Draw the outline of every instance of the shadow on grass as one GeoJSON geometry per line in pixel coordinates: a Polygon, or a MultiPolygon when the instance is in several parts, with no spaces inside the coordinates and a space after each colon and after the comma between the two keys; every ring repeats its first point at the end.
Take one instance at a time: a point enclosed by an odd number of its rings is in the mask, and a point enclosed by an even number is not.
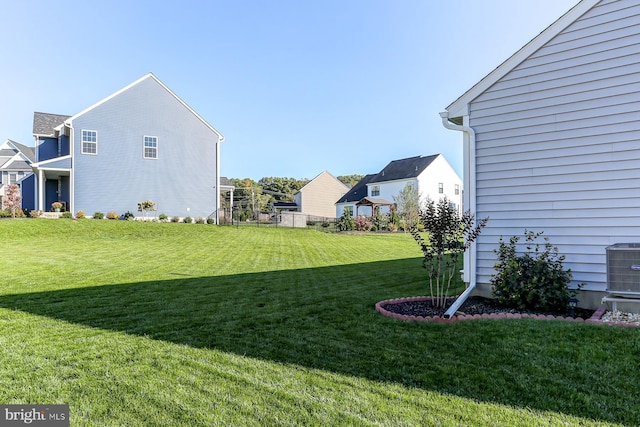
{"type": "Polygon", "coordinates": [[[224,276],[188,277],[177,271],[173,280],[110,285],[0,296],[0,307],[27,312],[101,329],[124,332],[199,348],[209,348],[287,364],[293,364],[380,381],[387,381],[488,402],[560,412],[610,422],[640,424],[640,417],[632,405],[621,404],[616,387],[626,388],[631,394],[623,397],[628,401],[639,401],[638,390],[627,387],[640,381],[636,359],[640,343],[637,337],[630,342],[628,332],[586,325],[525,320],[460,322],[450,325],[399,322],[383,317],[374,311],[374,303],[383,299],[426,293],[420,284],[424,277],[420,258],[319,268],[224,276]],[[603,380],[604,373],[592,349],[601,345],[606,338],[617,353],[618,365],[610,364],[611,377],[603,380]],[[615,374],[628,363],[637,368],[623,377],[615,374]]]}

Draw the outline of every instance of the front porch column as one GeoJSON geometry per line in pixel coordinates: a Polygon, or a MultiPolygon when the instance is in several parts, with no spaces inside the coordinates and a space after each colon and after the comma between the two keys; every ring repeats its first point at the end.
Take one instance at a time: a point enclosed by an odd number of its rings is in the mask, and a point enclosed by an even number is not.
{"type": "Polygon", "coordinates": [[[39,169],[38,172],[37,184],[38,198],[37,210],[44,211],[43,207],[44,205],[44,176],[43,171],[39,169]]]}

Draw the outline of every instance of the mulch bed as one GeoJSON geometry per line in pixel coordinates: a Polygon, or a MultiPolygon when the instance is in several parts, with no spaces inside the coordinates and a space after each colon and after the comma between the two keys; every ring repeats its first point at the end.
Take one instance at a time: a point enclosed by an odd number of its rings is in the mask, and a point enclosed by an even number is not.
{"type": "MultiPolygon", "coordinates": [[[[549,312],[520,310],[513,308],[504,307],[495,303],[492,299],[476,296],[471,296],[465,301],[458,310],[457,315],[490,315],[511,314],[548,315],[575,318],[589,319],[593,314],[595,310],[591,310],[580,308],[576,308],[572,314],[568,309],[563,312],[549,312]]],[[[442,317],[447,309],[455,300],[455,298],[449,298],[446,308],[438,308],[432,306],[431,301],[421,300],[405,301],[407,300],[389,301],[379,306],[389,312],[401,315],[427,317],[442,317]]]]}

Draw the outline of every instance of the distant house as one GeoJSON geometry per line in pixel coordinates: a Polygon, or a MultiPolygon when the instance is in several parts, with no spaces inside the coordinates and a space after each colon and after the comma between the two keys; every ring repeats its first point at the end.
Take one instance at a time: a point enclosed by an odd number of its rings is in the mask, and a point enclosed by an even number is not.
{"type": "Polygon", "coordinates": [[[400,192],[408,185],[415,186],[420,194],[422,202],[428,199],[436,201],[446,197],[458,210],[462,210],[462,180],[441,153],[429,156],[418,156],[391,161],[377,174],[365,176],[354,188],[336,203],[336,214],[341,217],[345,210],[349,209],[353,215],[372,215],[374,210],[380,209],[381,212],[388,212],[400,192]]]}
{"type": "Polygon", "coordinates": [[[341,218],[346,210],[353,216],[359,214],[371,216],[372,214],[370,207],[369,210],[363,209],[358,209],[357,204],[368,196],[368,190],[367,183],[378,174],[369,174],[364,177],[335,203],[336,215],[337,218],[341,218]]]}
{"type": "Polygon", "coordinates": [[[67,210],[75,213],[80,210],[91,216],[95,211],[124,213],[137,212],[137,202],[152,199],[159,212],[170,216],[213,217],[218,221],[221,187],[219,172],[220,158],[219,144],[224,137],[151,73],[73,116],[34,113],[35,162],[32,166],[36,176],[37,209],[48,211],[53,201],[61,201],[67,210]]]}
{"type": "Polygon", "coordinates": [[[2,200],[6,193],[7,186],[11,184],[16,184],[20,186],[22,199],[21,203],[22,209],[33,210],[35,207],[34,190],[34,180],[31,165],[35,160],[34,148],[23,145],[11,140],[7,140],[0,145],[0,209],[2,209],[2,200]]]}
{"type": "Polygon", "coordinates": [[[606,247],[616,243],[640,242],[640,48],[640,3],[636,0],[583,0],[445,109],[441,115],[445,127],[462,132],[465,152],[465,204],[480,217],[490,217],[488,223],[465,261],[465,280],[480,293],[489,294],[496,256],[494,252],[501,236],[522,235],[525,229],[543,232],[565,257],[565,267],[572,269],[574,284],[585,282],[581,303],[597,304],[607,289],[606,247]]]}
{"type": "Polygon", "coordinates": [[[350,189],[344,184],[328,172],[324,171],[310,181],[297,192],[294,195],[294,201],[298,207],[298,210],[306,215],[313,216],[333,218],[335,214],[335,201],[346,193],[350,189]]]}

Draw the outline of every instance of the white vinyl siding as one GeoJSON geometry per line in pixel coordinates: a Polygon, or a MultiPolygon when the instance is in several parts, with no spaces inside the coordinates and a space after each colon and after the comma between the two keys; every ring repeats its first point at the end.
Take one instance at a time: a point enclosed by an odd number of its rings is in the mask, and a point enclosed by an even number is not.
{"type": "Polygon", "coordinates": [[[495,250],[500,236],[522,235],[525,229],[544,232],[566,257],[565,266],[572,269],[575,283],[584,282],[586,290],[606,290],[606,246],[621,242],[640,241],[640,70],[640,6],[635,0],[605,1],[597,5],[474,100],[470,106],[470,125],[476,133],[477,218],[491,217],[478,242],[478,283],[489,283],[496,259],[495,250]]]}

